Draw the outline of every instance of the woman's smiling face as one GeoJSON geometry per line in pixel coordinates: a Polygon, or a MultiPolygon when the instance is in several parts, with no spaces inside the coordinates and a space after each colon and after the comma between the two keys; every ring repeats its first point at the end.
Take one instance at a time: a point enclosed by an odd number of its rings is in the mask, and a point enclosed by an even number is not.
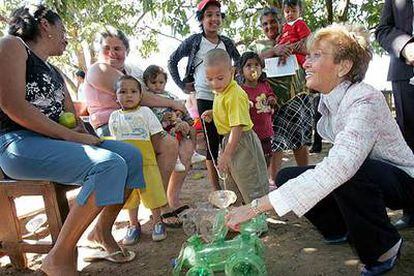
{"type": "Polygon", "coordinates": [[[261,26],[264,33],[268,39],[275,40],[276,38],[279,34],[279,26],[278,22],[274,16],[274,15],[270,13],[271,14],[265,15],[264,14],[261,18],[261,26]]]}
{"type": "Polygon", "coordinates": [[[342,62],[336,63],[334,61],[334,47],[328,41],[320,40],[312,46],[306,58],[306,60],[303,66],[305,70],[306,76],[306,86],[311,89],[315,90],[324,94],[327,94],[339,84],[343,81],[340,75],[340,70],[342,66],[342,62]]]}

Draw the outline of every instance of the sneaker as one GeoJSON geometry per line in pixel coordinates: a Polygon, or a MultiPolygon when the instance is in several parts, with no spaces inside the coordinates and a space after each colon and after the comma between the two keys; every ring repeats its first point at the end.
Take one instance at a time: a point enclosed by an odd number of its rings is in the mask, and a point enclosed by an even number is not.
{"type": "Polygon", "coordinates": [[[152,237],[153,241],[161,241],[165,239],[166,239],[167,236],[166,229],[163,223],[161,222],[159,222],[155,224],[152,232],[152,237]]]}
{"type": "Polygon", "coordinates": [[[127,232],[124,238],[123,237],[122,244],[125,245],[132,245],[138,242],[139,239],[141,235],[141,227],[131,226],[130,225],[127,229],[127,232]]]}
{"type": "Polygon", "coordinates": [[[206,160],[206,156],[200,154],[196,152],[194,152],[191,158],[191,164],[193,164],[205,161],[206,160]]]}
{"type": "Polygon", "coordinates": [[[185,171],[185,167],[182,163],[178,157],[177,159],[174,171],[179,172],[183,172],[185,171]]]}

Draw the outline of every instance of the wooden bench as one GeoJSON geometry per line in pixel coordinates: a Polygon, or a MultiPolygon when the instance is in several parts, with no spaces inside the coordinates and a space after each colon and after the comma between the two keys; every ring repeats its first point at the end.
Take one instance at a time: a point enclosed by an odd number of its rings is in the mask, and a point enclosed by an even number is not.
{"type": "Polygon", "coordinates": [[[56,241],[64,221],[68,215],[69,209],[68,201],[66,197],[66,192],[73,189],[77,188],[77,186],[62,185],[57,183],[46,181],[17,180],[5,179],[3,173],[0,171],[0,216],[1,220],[0,227],[0,251],[8,255],[13,265],[17,268],[23,268],[27,267],[27,261],[25,253],[32,253],[47,254],[56,241]],[[49,232],[51,236],[52,242],[43,242],[37,241],[33,243],[29,243],[23,239],[23,230],[17,214],[14,199],[22,196],[42,196],[43,198],[45,211],[47,218],[49,232]]]}

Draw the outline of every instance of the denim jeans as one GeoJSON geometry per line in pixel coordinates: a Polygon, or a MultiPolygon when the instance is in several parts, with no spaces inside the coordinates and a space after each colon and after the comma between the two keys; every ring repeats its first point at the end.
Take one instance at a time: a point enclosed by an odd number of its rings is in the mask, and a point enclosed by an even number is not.
{"type": "Polygon", "coordinates": [[[53,181],[63,184],[83,186],[77,198],[78,204],[82,205],[86,203],[88,197],[95,192],[97,206],[120,204],[124,202],[124,190],[145,187],[142,169],[142,157],[139,150],[128,144],[116,141],[104,141],[98,146],[92,146],[61,140],[49,138],[31,131],[21,130],[0,135],[0,167],[7,176],[13,179],[30,180],[44,180],[53,181]]]}

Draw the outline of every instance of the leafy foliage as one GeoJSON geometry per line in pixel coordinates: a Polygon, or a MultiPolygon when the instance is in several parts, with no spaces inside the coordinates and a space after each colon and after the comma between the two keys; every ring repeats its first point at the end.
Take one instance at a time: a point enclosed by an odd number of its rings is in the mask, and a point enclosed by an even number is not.
{"type": "MultiPolygon", "coordinates": [[[[59,58],[57,62],[67,66],[65,71],[73,71],[78,68],[86,69],[88,65],[85,58],[94,42],[97,33],[104,25],[110,25],[122,30],[129,36],[139,40],[141,56],[147,56],[151,53],[158,50],[159,39],[165,36],[180,39],[189,35],[191,31],[189,22],[193,21],[198,0],[93,0],[44,0],[45,4],[55,8],[61,16],[66,26],[70,43],[68,48],[67,55],[59,58]]],[[[348,0],[304,0],[304,7],[303,16],[312,30],[325,26],[336,21],[346,21],[352,23],[360,23],[371,30],[378,22],[383,1],[379,0],[352,2],[348,0]]],[[[281,7],[281,0],[221,0],[226,16],[222,32],[233,38],[237,43],[246,45],[262,35],[259,23],[260,11],[267,6],[281,7]]],[[[2,0],[0,4],[0,14],[8,14],[17,7],[22,5],[22,1],[14,0],[2,0]]],[[[0,29],[5,29],[5,23],[0,21],[0,29]]]]}

